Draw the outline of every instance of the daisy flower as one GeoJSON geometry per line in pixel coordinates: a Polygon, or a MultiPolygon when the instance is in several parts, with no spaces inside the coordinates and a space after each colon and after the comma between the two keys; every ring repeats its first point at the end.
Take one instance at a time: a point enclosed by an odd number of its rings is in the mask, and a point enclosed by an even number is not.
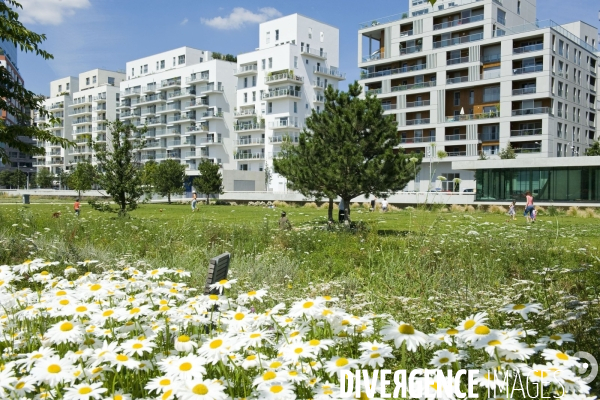
{"type": "Polygon", "coordinates": [[[486,312],[482,312],[469,316],[460,322],[457,328],[458,330],[463,331],[469,330],[476,326],[483,325],[488,320],[486,312]]]}
{"type": "Polygon", "coordinates": [[[115,354],[108,357],[108,361],[110,362],[112,366],[116,367],[116,370],[119,371],[123,368],[130,369],[136,369],[139,365],[139,361],[138,361],[123,353],[115,354]]]}
{"type": "Polygon", "coordinates": [[[561,365],[567,368],[575,367],[580,367],[580,363],[578,362],[579,358],[570,356],[567,354],[561,351],[549,349],[542,350],[542,355],[546,360],[551,362],[555,364],[561,365]]]}
{"type": "Polygon", "coordinates": [[[122,349],[123,353],[129,356],[137,355],[139,356],[143,356],[145,352],[151,354],[156,345],[155,343],[148,339],[131,339],[126,341],[122,345],[122,349]]]}
{"type": "Polygon", "coordinates": [[[356,360],[349,358],[340,357],[336,356],[330,360],[325,362],[325,369],[330,375],[339,374],[340,370],[357,369],[358,367],[358,360],[356,360]]]}
{"type": "Polygon", "coordinates": [[[198,345],[196,342],[191,340],[189,336],[185,335],[181,335],[174,339],[176,340],[175,341],[174,346],[177,351],[182,352],[190,352],[194,350],[198,345]]]}
{"type": "Polygon", "coordinates": [[[66,320],[64,320],[59,322],[54,325],[46,332],[46,336],[50,342],[55,344],[68,343],[80,343],[83,338],[83,331],[81,327],[78,323],[66,320]]]}
{"type": "Polygon", "coordinates": [[[388,325],[382,328],[380,333],[383,335],[383,340],[387,341],[392,340],[394,341],[394,345],[398,348],[405,342],[407,350],[415,352],[421,345],[428,343],[428,336],[425,334],[415,329],[412,325],[402,322],[398,323],[392,320],[388,325]]]}
{"type": "Polygon", "coordinates": [[[219,293],[223,293],[225,289],[229,289],[233,286],[231,285],[237,282],[237,279],[227,280],[228,279],[223,279],[216,283],[210,285],[209,287],[211,290],[216,289],[217,289],[219,293]]]}
{"type": "Polygon", "coordinates": [[[538,303],[527,303],[523,304],[509,304],[500,309],[500,311],[511,314],[520,314],[524,320],[528,320],[528,314],[531,313],[539,314],[542,309],[542,305],[538,303]]]}
{"type": "Polygon", "coordinates": [[[263,289],[258,289],[260,290],[255,290],[244,293],[239,295],[237,301],[240,304],[247,304],[247,303],[255,300],[261,302],[263,297],[267,295],[267,291],[263,289]]]}
{"type": "Polygon", "coordinates": [[[89,384],[85,383],[79,384],[67,389],[64,395],[64,400],[88,400],[92,398],[97,399],[102,397],[102,393],[106,392],[108,390],[106,388],[102,388],[103,383],[101,382],[89,384]]]}
{"type": "Polygon", "coordinates": [[[160,376],[152,379],[146,384],[145,389],[149,391],[149,393],[155,392],[159,394],[172,389],[173,387],[173,382],[170,377],[165,375],[166,376],[160,376]]]}
{"type": "Polygon", "coordinates": [[[51,348],[42,346],[38,350],[28,353],[20,355],[23,358],[14,362],[18,365],[28,370],[38,361],[42,359],[46,359],[50,357],[55,355],[55,350],[51,348]]]}
{"type": "Polygon", "coordinates": [[[435,355],[433,359],[428,363],[434,366],[439,369],[443,366],[449,366],[457,360],[457,358],[455,354],[447,350],[443,349],[444,350],[438,350],[434,353],[435,355]]]}
{"type": "Polygon", "coordinates": [[[206,374],[206,370],[203,366],[205,362],[202,358],[195,355],[188,355],[183,357],[169,357],[159,362],[159,368],[168,376],[174,379],[184,380],[187,379],[201,379],[206,374]]]}
{"type": "Polygon", "coordinates": [[[52,387],[64,382],[71,382],[74,378],[72,372],[74,370],[74,366],[68,361],[57,356],[53,356],[46,359],[42,359],[37,362],[31,370],[30,375],[39,383],[47,384],[52,387]]]}
{"type": "Polygon", "coordinates": [[[308,317],[316,317],[320,314],[325,302],[323,299],[308,299],[306,300],[298,301],[294,303],[288,313],[289,317],[297,318],[305,316],[308,317]]]}
{"type": "Polygon", "coordinates": [[[503,391],[506,385],[503,377],[491,370],[480,370],[478,374],[474,378],[474,383],[481,387],[491,390],[503,391]]]}
{"type": "Polygon", "coordinates": [[[542,343],[554,343],[558,345],[558,346],[562,346],[564,342],[574,342],[573,335],[571,334],[565,334],[559,333],[561,334],[555,334],[548,336],[544,336],[538,340],[542,343]]]}
{"type": "Polygon", "coordinates": [[[179,388],[177,391],[177,398],[184,400],[224,400],[229,397],[225,394],[225,388],[223,385],[211,380],[191,379],[185,381],[179,388]]]}
{"type": "Polygon", "coordinates": [[[291,400],[296,399],[296,395],[294,392],[294,387],[289,383],[275,383],[259,387],[260,395],[260,399],[273,400],[291,400]]]}
{"type": "Polygon", "coordinates": [[[315,359],[315,354],[311,348],[306,344],[302,342],[296,342],[294,341],[291,343],[283,346],[280,350],[281,353],[283,353],[283,358],[288,361],[297,362],[300,358],[307,359],[315,359]]]}

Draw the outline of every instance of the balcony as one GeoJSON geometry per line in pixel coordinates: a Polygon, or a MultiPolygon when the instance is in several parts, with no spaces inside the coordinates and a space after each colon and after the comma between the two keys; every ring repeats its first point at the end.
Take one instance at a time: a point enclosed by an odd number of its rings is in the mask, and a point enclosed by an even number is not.
{"type": "Polygon", "coordinates": [[[410,54],[417,53],[422,51],[422,45],[415,45],[417,46],[405,47],[400,47],[400,55],[405,55],[410,54]]]}
{"type": "Polygon", "coordinates": [[[513,146],[513,149],[516,154],[540,153],[541,153],[541,145],[527,145],[525,146],[517,147],[513,146]]]}
{"type": "Polygon", "coordinates": [[[447,151],[447,156],[450,157],[460,157],[467,156],[467,152],[465,151],[449,151],[448,153],[447,151]]]}
{"type": "Polygon", "coordinates": [[[496,111],[491,112],[475,114],[467,114],[452,116],[446,116],[446,123],[459,122],[476,120],[483,119],[500,118],[500,113],[496,111]]]}
{"type": "MultiPolygon", "coordinates": [[[[382,109],[385,111],[393,110],[397,109],[397,104],[387,103],[382,103],[382,109]]],[[[408,106],[407,107],[408,109],[408,106]]]]}
{"type": "Polygon", "coordinates": [[[213,93],[223,93],[224,91],[224,87],[220,83],[216,85],[213,83],[206,85],[197,88],[198,93],[200,96],[204,96],[213,93]]]}
{"type": "Polygon", "coordinates": [[[237,132],[259,131],[264,131],[265,127],[264,124],[245,123],[243,124],[238,124],[234,125],[234,130],[237,132]]]}
{"type": "Polygon", "coordinates": [[[181,79],[182,78],[178,77],[176,78],[172,78],[164,80],[161,81],[161,89],[171,88],[180,87],[181,85],[181,79]]]}
{"type": "Polygon", "coordinates": [[[199,82],[208,81],[209,79],[209,73],[193,73],[195,74],[191,74],[191,76],[186,78],[185,80],[186,84],[201,83],[199,82]]]}
{"type": "Polygon", "coordinates": [[[219,119],[223,118],[223,113],[221,112],[216,112],[213,110],[214,111],[209,111],[202,113],[201,118],[204,119],[219,119]]]}
{"type": "Polygon", "coordinates": [[[454,84],[467,82],[469,81],[469,77],[467,76],[460,76],[462,77],[449,78],[446,80],[446,84],[449,85],[454,84]]]}
{"type": "Polygon", "coordinates": [[[313,71],[313,73],[330,77],[341,80],[345,80],[345,73],[340,73],[337,69],[333,68],[328,68],[321,66],[314,66],[313,71]]]}
{"type": "Polygon", "coordinates": [[[165,106],[157,106],[156,109],[156,113],[160,113],[177,112],[181,110],[181,107],[179,103],[173,103],[165,106]]]}
{"type": "Polygon", "coordinates": [[[190,126],[186,128],[186,132],[190,133],[197,132],[208,132],[209,130],[209,128],[207,124],[195,124],[197,125],[190,126]]]}
{"type": "Polygon", "coordinates": [[[278,73],[280,74],[275,74],[265,77],[265,84],[269,85],[272,84],[277,84],[286,83],[294,85],[295,84],[303,84],[303,78],[299,76],[296,76],[292,73],[278,73]]]}
{"type": "Polygon", "coordinates": [[[434,24],[433,29],[435,30],[439,30],[453,27],[457,26],[461,26],[466,24],[473,23],[481,21],[483,21],[484,17],[483,13],[482,15],[478,15],[470,17],[460,19],[442,23],[434,24]]]}
{"type": "Polygon", "coordinates": [[[525,67],[513,69],[513,73],[514,75],[518,75],[530,73],[534,73],[543,71],[543,64],[539,64],[537,65],[527,66],[525,67]]]}
{"type": "Polygon", "coordinates": [[[530,45],[514,48],[513,50],[513,54],[520,54],[537,51],[543,50],[543,42],[539,44],[530,45]]]}
{"type": "Polygon", "coordinates": [[[254,65],[250,65],[240,66],[234,74],[235,76],[239,76],[252,75],[257,74],[258,69],[257,64],[252,64],[254,65]]]}
{"type": "Polygon", "coordinates": [[[436,86],[436,81],[430,81],[426,82],[422,82],[404,85],[400,85],[392,87],[391,88],[391,92],[420,89],[425,88],[432,87],[436,86]]]}
{"type": "Polygon", "coordinates": [[[360,79],[367,79],[392,75],[416,71],[427,70],[427,64],[418,64],[416,65],[410,66],[382,71],[373,72],[371,73],[361,72],[360,79]]]}
{"type": "Polygon", "coordinates": [[[288,143],[299,143],[299,135],[296,133],[292,133],[288,134],[278,134],[280,135],[270,137],[269,141],[273,144],[288,143]]]}
{"type": "Polygon", "coordinates": [[[156,83],[152,83],[145,86],[144,87],[143,92],[147,93],[150,92],[154,92],[158,90],[157,85],[156,83]]]}
{"type": "Polygon", "coordinates": [[[467,56],[463,57],[460,57],[446,60],[446,64],[449,65],[453,65],[458,64],[465,63],[469,62],[469,57],[467,56]]]}
{"type": "Polygon", "coordinates": [[[420,136],[422,137],[402,138],[400,139],[400,143],[403,144],[424,143],[436,142],[435,141],[435,136],[420,136]]]}
{"type": "Polygon", "coordinates": [[[175,91],[171,93],[168,94],[168,100],[175,99],[189,97],[194,97],[196,94],[196,90],[193,88],[187,88],[187,89],[175,91]]]}
{"type": "Polygon", "coordinates": [[[55,110],[64,109],[64,103],[60,102],[62,103],[56,103],[52,104],[49,108],[51,110],[55,110]]]}
{"type": "Polygon", "coordinates": [[[264,160],[264,153],[239,153],[235,154],[234,159],[239,160],[264,160]]]}
{"type": "Polygon", "coordinates": [[[315,95],[313,99],[315,103],[316,102],[323,103],[325,102],[325,96],[321,95],[315,95]]]}
{"type": "Polygon", "coordinates": [[[542,135],[542,128],[536,128],[532,129],[510,130],[511,137],[531,136],[536,135],[542,135]]]}
{"type": "Polygon", "coordinates": [[[120,112],[120,117],[121,119],[125,119],[130,118],[137,117],[141,116],[141,110],[136,110],[132,111],[120,112]]]}
{"type": "Polygon", "coordinates": [[[407,126],[418,125],[422,125],[429,124],[430,122],[430,118],[420,118],[422,119],[417,119],[407,120],[406,123],[407,126]]]}
{"type": "Polygon", "coordinates": [[[286,119],[281,119],[279,120],[273,121],[268,124],[269,129],[277,130],[278,129],[287,128],[302,129],[302,125],[297,122],[286,119]]]}
{"type": "Polygon", "coordinates": [[[128,88],[121,92],[121,98],[134,96],[139,96],[141,92],[141,87],[137,87],[133,88],[128,88]]]}
{"type": "Polygon", "coordinates": [[[247,138],[245,139],[239,139],[236,141],[236,145],[239,146],[249,146],[262,145],[266,142],[264,138],[247,138]]]}
{"type": "Polygon", "coordinates": [[[452,134],[448,135],[445,135],[445,141],[454,141],[465,140],[467,139],[467,135],[465,134],[452,134]]]}
{"type": "Polygon", "coordinates": [[[383,58],[380,52],[381,51],[377,51],[367,56],[363,56],[362,58],[362,62],[364,63],[366,62],[375,61],[379,60],[383,58]]]}
{"type": "Polygon", "coordinates": [[[210,137],[198,138],[198,144],[202,146],[204,146],[216,144],[221,144],[222,142],[222,140],[220,136],[219,136],[216,138],[209,136],[210,137]]]}
{"type": "Polygon", "coordinates": [[[241,109],[243,110],[236,111],[234,114],[235,117],[238,118],[252,117],[256,115],[256,110],[254,109],[241,109]]]}
{"type": "Polygon", "coordinates": [[[429,106],[430,104],[430,100],[424,100],[422,101],[407,102],[406,104],[406,108],[420,107],[425,106],[429,106]]]}
{"type": "Polygon", "coordinates": [[[164,125],[166,124],[166,121],[163,119],[159,117],[155,118],[148,118],[145,120],[145,124],[149,126],[153,126],[164,125]]]}
{"type": "Polygon", "coordinates": [[[73,107],[83,105],[91,104],[92,100],[90,95],[90,97],[85,97],[74,99],[72,104],[69,105],[69,107],[73,107]]]}
{"type": "Polygon", "coordinates": [[[195,108],[207,108],[209,105],[208,99],[198,99],[199,98],[184,103],[184,108],[192,109],[195,108]]]}
{"type": "Polygon", "coordinates": [[[433,48],[442,48],[451,46],[464,43],[468,43],[476,41],[483,40],[484,36],[482,32],[481,33],[477,33],[469,35],[448,39],[433,42],[433,48]]]}
{"type": "Polygon", "coordinates": [[[98,103],[102,103],[106,101],[106,93],[102,93],[94,97],[94,101],[98,103]]]}
{"type": "Polygon", "coordinates": [[[514,96],[524,95],[529,94],[535,94],[537,89],[535,86],[533,87],[524,88],[518,89],[513,89],[512,94],[514,96]]]}
{"type": "Polygon", "coordinates": [[[92,108],[92,111],[97,112],[106,111],[107,107],[106,108],[106,104],[102,104],[104,105],[99,105],[92,108]]]}
{"type": "Polygon", "coordinates": [[[501,62],[501,55],[499,54],[491,54],[493,55],[489,55],[482,57],[482,63],[485,64],[492,63],[496,63],[501,62]]]}
{"type": "Polygon", "coordinates": [[[302,54],[312,56],[316,58],[323,59],[323,60],[327,58],[327,53],[325,52],[321,49],[319,50],[311,48],[307,46],[301,46],[300,50],[302,54]]]}
{"type": "Polygon", "coordinates": [[[72,125],[90,124],[91,124],[92,120],[92,118],[88,118],[90,117],[86,118],[78,118],[72,121],[72,125]]]}
{"type": "Polygon", "coordinates": [[[543,114],[547,114],[552,115],[552,111],[551,108],[547,107],[537,107],[535,108],[521,109],[517,109],[512,111],[512,116],[521,116],[528,115],[543,114]]]}
{"type": "Polygon", "coordinates": [[[289,97],[296,98],[301,98],[301,91],[289,89],[277,89],[271,91],[265,92],[263,93],[262,98],[263,100],[267,99],[280,98],[285,98],[289,97]]]}
{"type": "Polygon", "coordinates": [[[158,102],[163,102],[166,100],[166,96],[163,94],[156,94],[152,95],[147,95],[140,98],[139,104],[148,104],[158,102]]]}

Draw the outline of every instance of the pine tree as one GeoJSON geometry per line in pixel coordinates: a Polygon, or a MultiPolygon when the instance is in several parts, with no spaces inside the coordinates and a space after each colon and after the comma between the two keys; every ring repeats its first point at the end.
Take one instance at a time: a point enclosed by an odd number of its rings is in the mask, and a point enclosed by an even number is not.
{"type": "Polygon", "coordinates": [[[413,163],[400,147],[400,138],[397,132],[397,124],[390,116],[386,116],[379,100],[371,94],[361,99],[362,87],[356,82],[349,86],[349,92],[342,92],[329,86],[325,92],[326,101],[324,111],[319,113],[314,110],[306,122],[307,129],[302,132],[297,146],[288,146],[282,153],[282,158],[274,161],[275,167],[288,181],[288,187],[307,192],[330,197],[340,196],[346,206],[347,217],[350,218],[350,200],[361,195],[374,195],[378,197],[386,197],[395,192],[402,190],[418,171],[417,165],[422,161],[419,157],[413,163]]]}
{"type": "Polygon", "coordinates": [[[87,191],[91,190],[95,182],[96,178],[96,171],[92,164],[88,162],[78,162],[72,172],[68,178],[68,186],[72,189],[78,191],[78,197],[81,198],[81,193],[87,191]]]}
{"type": "Polygon", "coordinates": [[[206,200],[208,206],[209,200],[210,194],[223,194],[222,176],[219,170],[220,169],[219,165],[206,160],[202,160],[199,165],[198,168],[200,175],[193,180],[193,185],[197,192],[206,194],[206,200]]]}
{"type": "Polygon", "coordinates": [[[127,212],[137,208],[138,202],[143,193],[143,168],[134,155],[134,150],[142,147],[138,138],[144,130],[139,130],[131,125],[124,124],[120,121],[108,123],[111,134],[111,141],[107,148],[102,144],[94,143],[97,161],[98,181],[99,185],[110,195],[117,206],[116,210],[109,206],[102,206],[93,201],[89,203],[96,209],[101,210],[116,211],[121,216],[125,216],[127,212]]]}
{"type": "Polygon", "coordinates": [[[151,178],[155,192],[162,196],[167,196],[169,205],[171,202],[171,195],[176,194],[182,194],[185,190],[184,186],[185,176],[185,165],[183,165],[179,162],[173,159],[169,159],[162,162],[155,167],[151,178]]]}
{"type": "MultiPolygon", "coordinates": [[[[5,163],[10,162],[6,149],[11,147],[23,153],[35,155],[45,155],[44,146],[37,145],[46,142],[65,146],[72,143],[55,135],[44,129],[46,125],[30,126],[31,117],[28,110],[34,110],[41,116],[48,118],[49,124],[59,123],[58,119],[51,116],[43,107],[44,98],[26,89],[7,68],[0,67],[0,108],[15,119],[18,123],[7,125],[4,119],[0,119],[0,143],[6,144],[0,147],[0,160],[5,163]],[[33,143],[22,140],[24,138],[37,139],[33,143]]],[[[18,20],[19,16],[16,10],[22,7],[19,3],[13,0],[0,1],[0,41],[16,45],[21,51],[32,52],[46,60],[54,58],[51,54],[41,49],[39,46],[47,37],[30,31],[18,20]]]]}

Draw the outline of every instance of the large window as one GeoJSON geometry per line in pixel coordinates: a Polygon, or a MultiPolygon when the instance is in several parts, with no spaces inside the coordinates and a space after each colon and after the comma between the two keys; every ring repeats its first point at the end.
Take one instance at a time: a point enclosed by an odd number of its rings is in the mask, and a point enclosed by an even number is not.
{"type": "Polygon", "coordinates": [[[495,86],[491,87],[485,87],[484,90],[483,99],[484,103],[496,102],[500,101],[500,86],[495,86]]]}

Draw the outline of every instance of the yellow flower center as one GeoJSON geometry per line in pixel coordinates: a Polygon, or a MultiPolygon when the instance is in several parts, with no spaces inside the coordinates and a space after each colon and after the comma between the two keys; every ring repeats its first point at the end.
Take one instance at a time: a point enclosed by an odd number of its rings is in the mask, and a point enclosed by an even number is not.
{"type": "Polygon", "coordinates": [[[216,349],[220,347],[223,343],[224,342],[220,339],[216,339],[211,342],[209,346],[212,349],[216,349]]]}
{"type": "Polygon", "coordinates": [[[267,371],[263,376],[263,380],[266,381],[275,379],[277,375],[273,372],[271,371],[267,371]]]}
{"type": "Polygon", "coordinates": [[[271,363],[269,367],[275,369],[273,368],[277,368],[283,365],[282,364],[282,363],[278,361],[274,361],[276,362],[271,363]]]}
{"type": "Polygon", "coordinates": [[[136,307],[135,307],[131,309],[130,312],[131,315],[139,313],[141,310],[140,308],[136,307]]]}
{"type": "Polygon", "coordinates": [[[61,331],[66,332],[70,331],[74,328],[73,324],[69,322],[64,322],[66,323],[61,324],[60,329],[61,331]]]}
{"type": "Polygon", "coordinates": [[[49,274],[49,272],[47,271],[42,271],[40,274],[45,276],[49,274]]]}
{"type": "Polygon", "coordinates": [[[104,311],[102,315],[104,316],[102,317],[108,317],[115,313],[114,312],[113,310],[107,310],[105,311],[104,311]]]}
{"type": "Polygon", "coordinates": [[[486,335],[490,333],[490,329],[488,327],[484,326],[479,326],[475,329],[475,333],[479,335],[486,335]]]}
{"type": "Polygon", "coordinates": [[[320,341],[316,339],[312,339],[314,340],[310,340],[309,343],[310,346],[318,346],[320,343],[320,341]]]}
{"type": "Polygon", "coordinates": [[[496,346],[501,345],[501,342],[498,340],[492,340],[488,342],[488,346],[496,346]]]}
{"type": "Polygon", "coordinates": [[[123,396],[118,394],[114,396],[113,399],[114,400],[123,400],[123,396]]]}
{"type": "Polygon", "coordinates": [[[449,362],[449,358],[445,357],[439,359],[439,363],[444,364],[449,362]]]}
{"type": "Polygon", "coordinates": [[[261,337],[261,334],[259,333],[254,333],[250,335],[250,338],[254,339],[257,338],[261,337]]]}
{"type": "Polygon", "coordinates": [[[76,308],[76,312],[80,312],[79,313],[87,311],[87,307],[83,306],[79,306],[76,308]]]}
{"type": "Polygon", "coordinates": [[[306,309],[310,308],[315,304],[312,302],[308,301],[303,304],[303,308],[306,309]]]}
{"type": "Polygon", "coordinates": [[[453,328],[446,330],[446,334],[451,335],[456,335],[460,332],[459,331],[453,328]]]}
{"type": "Polygon", "coordinates": [[[414,329],[411,325],[407,324],[401,324],[398,329],[399,333],[406,335],[412,335],[415,333],[414,329]]]}
{"type": "Polygon", "coordinates": [[[542,370],[536,370],[532,373],[536,376],[540,378],[546,378],[548,375],[548,373],[542,370]]]}
{"type": "Polygon", "coordinates": [[[210,300],[217,301],[219,299],[218,295],[210,294],[212,295],[209,295],[210,300]]]}
{"type": "Polygon", "coordinates": [[[274,385],[270,387],[270,391],[273,393],[279,393],[283,390],[283,386],[279,385],[274,385]]]}
{"type": "Polygon", "coordinates": [[[92,388],[90,387],[83,387],[78,390],[79,394],[85,395],[90,393],[92,392],[92,388]]]}
{"type": "Polygon", "coordinates": [[[128,356],[123,354],[120,354],[116,356],[116,359],[119,361],[123,362],[128,361],[129,357],[128,356]]]}
{"type": "Polygon", "coordinates": [[[93,373],[91,374],[96,374],[102,371],[103,368],[101,367],[98,367],[94,368],[91,372],[93,373]]]}
{"type": "Polygon", "coordinates": [[[60,366],[56,364],[50,364],[52,365],[48,366],[47,371],[52,374],[57,374],[61,372],[62,370],[60,366]]]}
{"type": "Polygon", "coordinates": [[[69,300],[67,299],[63,299],[59,301],[59,305],[60,304],[64,306],[68,304],[69,304],[69,300]]]}
{"type": "Polygon", "coordinates": [[[249,356],[245,359],[252,361],[256,359],[256,356],[255,355],[251,355],[249,356]]]}
{"type": "Polygon", "coordinates": [[[143,348],[143,345],[140,343],[136,343],[132,345],[133,349],[139,349],[143,348]]]}
{"type": "Polygon", "coordinates": [[[512,307],[513,310],[521,310],[525,308],[526,306],[523,304],[517,304],[512,307]]]}
{"type": "Polygon", "coordinates": [[[246,294],[249,296],[254,296],[258,293],[255,291],[251,291],[246,294]]]}
{"type": "Polygon", "coordinates": [[[25,382],[21,381],[19,381],[15,387],[15,388],[19,390],[23,388],[25,386],[25,382]]]}
{"type": "Polygon", "coordinates": [[[61,290],[57,292],[56,295],[57,296],[63,296],[67,294],[66,291],[62,290],[61,290]]]}
{"type": "Polygon", "coordinates": [[[167,386],[171,384],[171,381],[168,379],[163,379],[159,381],[159,385],[163,386],[167,386]]]}
{"type": "Polygon", "coordinates": [[[297,348],[293,351],[297,354],[301,354],[303,351],[303,350],[300,346],[299,348],[297,348]]]}
{"type": "Polygon", "coordinates": [[[192,388],[192,392],[197,395],[206,395],[209,391],[207,387],[203,384],[197,384],[192,388]]]}
{"type": "Polygon", "coordinates": [[[551,334],[550,339],[557,341],[555,340],[560,340],[562,337],[559,335],[552,335],[551,334]]]}
{"type": "Polygon", "coordinates": [[[289,375],[293,376],[297,376],[298,374],[298,372],[296,371],[289,371],[289,375]]]}
{"type": "Polygon", "coordinates": [[[556,355],[557,358],[561,360],[568,360],[569,358],[570,357],[566,354],[561,352],[558,352],[556,355]]]}
{"type": "Polygon", "coordinates": [[[166,399],[170,398],[173,392],[172,390],[169,390],[163,394],[161,398],[162,400],[166,400],[166,399]]]}
{"type": "Polygon", "coordinates": [[[338,367],[342,367],[347,365],[348,364],[348,360],[345,358],[338,358],[340,359],[336,360],[335,365],[338,367]]]}
{"type": "Polygon", "coordinates": [[[99,284],[93,284],[90,288],[91,291],[97,291],[101,289],[103,287],[99,284]]]}
{"type": "Polygon", "coordinates": [[[370,356],[370,358],[375,359],[373,358],[378,358],[380,357],[380,353],[372,353],[370,356]]]}
{"type": "Polygon", "coordinates": [[[181,364],[179,368],[182,371],[188,371],[192,369],[192,364],[188,362],[185,362],[181,364]]]}
{"type": "Polygon", "coordinates": [[[221,281],[220,279],[219,284],[224,285],[229,281],[225,279],[222,280],[221,281]]]}
{"type": "Polygon", "coordinates": [[[179,336],[178,339],[179,342],[188,342],[190,341],[190,337],[186,335],[181,335],[183,336],[179,336]]]}
{"type": "Polygon", "coordinates": [[[234,315],[234,319],[235,319],[239,321],[243,319],[244,318],[244,314],[242,313],[237,313],[234,315]]]}

